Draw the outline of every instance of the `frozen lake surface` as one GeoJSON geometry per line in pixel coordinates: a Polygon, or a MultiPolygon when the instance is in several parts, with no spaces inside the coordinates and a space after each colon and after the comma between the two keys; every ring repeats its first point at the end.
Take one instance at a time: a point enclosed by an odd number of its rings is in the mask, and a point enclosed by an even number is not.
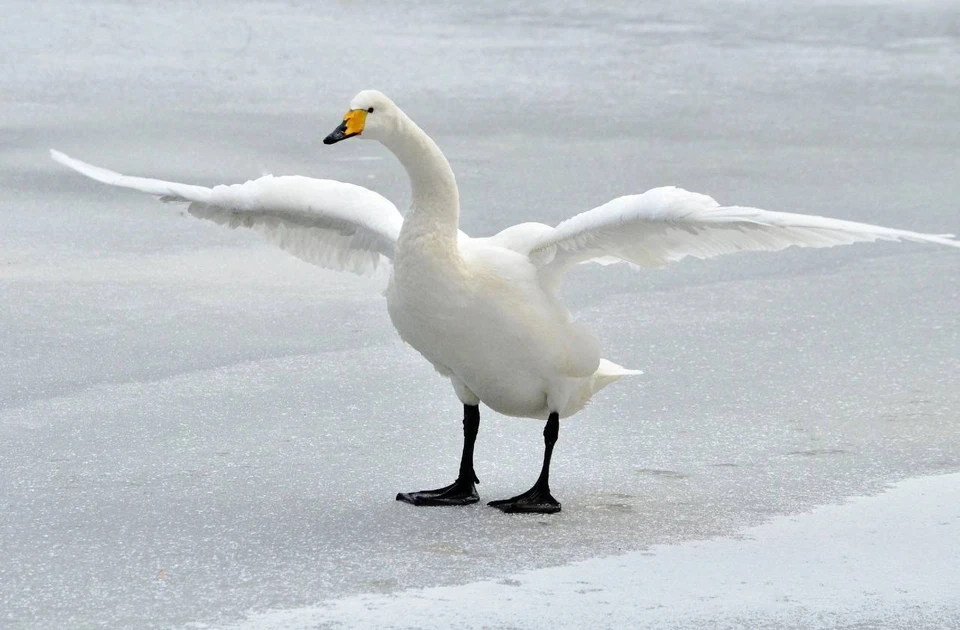
{"type": "MultiPolygon", "coordinates": [[[[375,143],[320,144],[358,90],[373,86],[389,94],[440,143],[459,178],[465,231],[479,237],[525,219],[553,223],[617,196],[671,183],[712,195],[722,203],[821,214],[929,232],[960,231],[960,35],[955,2],[627,3],[602,10],[591,3],[491,4],[457,10],[426,3],[167,3],[151,6],[98,2],[2,3],[0,100],[0,627],[155,628],[232,624],[265,610],[304,610],[325,602],[516,578],[521,573],[655,548],[657,557],[699,553],[690,541],[735,535],[771,519],[776,532],[794,514],[874,493],[907,478],[960,471],[960,255],[945,248],[884,244],[684,262],[655,273],[587,266],[568,277],[563,294],[576,316],[596,329],[609,359],[646,373],[606,388],[586,411],[562,425],[550,481],[565,510],[555,517],[517,518],[483,507],[431,510],[395,503],[394,494],[452,482],[460,449],[460,407],[448,384],[394,334],[380,294],[385,278],[360,279],[312,268],[250,235],[183,218],[179,209],[83,179],[48,160],[50,146],[120,171],[204,184],[240,181],[268,172],[344,179],[371,187],[405,208],[409,195],[403,172],[375,143]]],[[[476,460],[482,499],[505,498],[529,487],[539,468],[542,426],[483,411],[476,460]]],[[[835,538],[823,510],[813,516],[828,549],[835,538]]],[[[692,573],[666,573],[679,601],[692,573]]],[[[943,528],[944,546],[958,542],[955,520],[943,528]]],[[[781,544],[769,535],[743,553],[781,544]]],[[[898,553],[922,541],[893,537],[898,553]]],[[[958,614],[946,595],[932,607],[958,614]]]]}
{"type": "Polygon", "coordinates": [[[887,494],[859,499],[848,505],[824,507],[797,517],[778,517],[769,523],[745,530],[737,538],[690,542],[534,571],[478,583],[342,598],[313,607],[265,612],[228,627],[232,630],[307,630],[317,628],[625,628],[791,628],[830,627],[883,628],[954,627],[960,618],[956,584],[960,547],[956,544],[960,522],[960,474],[908,480],[887,494]]]}

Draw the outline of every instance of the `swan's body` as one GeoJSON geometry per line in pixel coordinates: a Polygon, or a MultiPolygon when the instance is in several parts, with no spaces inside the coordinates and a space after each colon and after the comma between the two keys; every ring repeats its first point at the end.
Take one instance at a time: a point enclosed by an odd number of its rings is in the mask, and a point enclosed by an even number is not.
{"type": "Polygon", "coordinates": [[[505,415],[546,419],[553,410],[565,417],[581,409],[590,396],[600,362],[599,343],[588,331],[574,323],[558,299],[539,285],[536,267],[524,255],[481,239],[463,239],[455,256],[447,252],[437,254],[404,238],[409,230],[402,231],[394,272],[386,293],[391,320],[403,339],[427,358],[442,375],[450,377],[462,402],[473,404],[480,402],[505,415]]]}
{"type": "Polygon", "coordinates": [[[625,375],[637,373],[602,359],[597,339],[573,320],[556,295],[563,273],[578,263],[591,261],[603,264],[622,261],[653,268],[689,256],[704,258],[739,251],[776,251],[792,245],[818,247],[878,240],[930,242],[960,248],[951,235],[930,235],[832,219],[738,207],[722,207],[710,197],[672,187],[654,189],[640,195],[621,197],[552,227],[536,223],[518,224],[492,237],[472,239],[459,231],[459,197],[453,172],[438,146],[386,96],[372,90],[357,94],[341,126],[325,140],[328,145],[355,135],[379,140],[398,157],[411,179],[412,207],[405,221],[390,201],[362,187],[329,180],[269,176],[239,185],[208,188],[119,175],[52,151],[54,159],[98,181],[151,193],[166,201],[190,201],[189,213],[232,227],[245,226],[259,230],[293,254],[321,266],[363,273],[387,261],[394,265],[386,295],[390,317],[400,336],[450,379],[465,409],[465,445],[458,482],[440,490],[398,495],[398,499],[421,505],[459,504],[476,502],[472,457],[480,402],[503,414],[547,420],[545,461],[541,477],[529,492],[497,505],[507,511],[558,511],[560,505],[550,496],[546,478],[559,419],[579,411],[599,389],[625,375]]]}

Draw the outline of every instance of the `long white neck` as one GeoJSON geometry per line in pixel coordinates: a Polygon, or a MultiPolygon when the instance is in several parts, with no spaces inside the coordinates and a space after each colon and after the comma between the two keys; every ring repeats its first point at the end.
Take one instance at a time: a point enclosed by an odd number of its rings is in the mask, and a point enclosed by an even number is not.
{"type": "Polygon", "coordinates": [[[407,172],[412,186],[412,208],[404,223],[404,232],[426,234],[439,239],[456,243],[459,223],[459,195],[454,174],[447,160],[435,142],[401,111],[398,128],[382,142],[399,160],[407,172]]]}

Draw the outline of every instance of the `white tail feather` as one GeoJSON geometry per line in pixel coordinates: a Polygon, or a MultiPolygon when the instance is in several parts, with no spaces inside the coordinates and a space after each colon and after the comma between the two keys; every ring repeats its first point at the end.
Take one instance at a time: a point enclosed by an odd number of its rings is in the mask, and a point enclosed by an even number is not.
{"type": "Polygon", "coordinates": [[[577,398],[572,398],[562,416],[567,417],[576,413],[584,408],[595,394],[608,385],[618,380],[623,376],[643,374],[642,371],[625,368],[608,360],[601,358],[598,368],[590,378],[585,380],[577,398]]]}

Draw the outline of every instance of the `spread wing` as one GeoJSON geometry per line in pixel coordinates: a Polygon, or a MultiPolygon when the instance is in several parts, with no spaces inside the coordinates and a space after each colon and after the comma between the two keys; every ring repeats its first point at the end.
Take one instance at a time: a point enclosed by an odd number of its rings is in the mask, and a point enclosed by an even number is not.
{"type": "Polygon", "coordinates": [[[673,187],[655,188],[642,194],[620,197],[601,206],[573,217],[552,228],[536,224],[525,231],[514,228],[514,238],[508,240],[512,249],[526,253],[540,269],[541,277],[554,288],[563,273],[577,263],[591,261],[606,264],[624,261],[643,267],[660,267],[689,256],[702,259],[742,251],[778,251],[791,246],[820,248],[866,241],[913,241],[960,247],[960,243],[949,234],[932,235],[816,216],[770,211],[738,206],[723,207],[710,197],[673,187]]]}
{"type": "Polygon", "coordinates": [[[246,227],[255,230],[299,258],[322,267],[359,273],[371,273],[383,259],[392,259],[403,220],[395,205],[374,191],[349,183],[296,176],[267,176],[241,184],[206,187],[123,175],[79,161],[57,151],[50,151],[54,160],[97,181],[154,195],[166,202],[189,202],[188,212],[193,216],[233,228],[246,227]]]}

